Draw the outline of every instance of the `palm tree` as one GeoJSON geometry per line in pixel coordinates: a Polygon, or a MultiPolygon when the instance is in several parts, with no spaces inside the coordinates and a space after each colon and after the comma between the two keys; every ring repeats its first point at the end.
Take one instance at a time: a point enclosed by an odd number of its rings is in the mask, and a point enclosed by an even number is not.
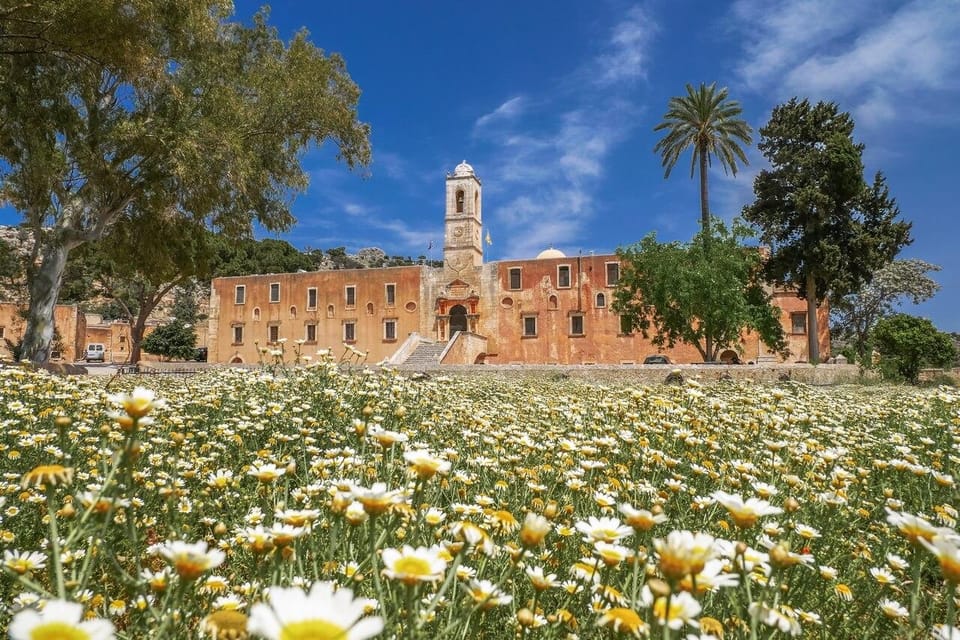
{"type": "Polygon", "coordinates": [[[710,215],[707,182],[707,169],[712,163],[712,157],[716,156],[725,172],[731,172],[735,177],[738,169],[737,161],[749,164],[738,140],[747,145],[751,144],[751,128],[740,116],[742,110],[738,102],[727,99],[728,91],[726,87],[717,90],[715,82],[708,86],[702,83],[697,90],[690,84],[686,85],[687,95],[670,99],[663,121],[655,127],[654,131],[668,130],[667,134],[655,146],[654,151],[661,153],[666,179],[670,174],[680,156],[687,148],[692,148],[691,169],[691,179],[699,163],[701,214],[701,223],[704,231],[708,232],[710,215]]]}
{"type": "MultiPolygon", "coordinates": [[[[716,83],[707,86],[702,82],[697,90],[690,84],[686,85],[687,95],[670,99],[663,121],[655,127],[654,131],[667,130],[667,134],[655,145],[654,151],[661,153],[667,179],[680,156],[687,148],[692,148],[691,177],[699,164],[701,215],[705,251],[709,251],[709,234],[710,213],[708,197],[707,169],[712,163],[712,157],[716,155],[725,172],[737,173],[737,159],[746,166],[748,162],[738,140],[747,145],[751,144],[751,128],[740,116],[742,110],[738,102],[729,100],[727,88],[716,89],[716,83]]],[[[712,341],[707,331],[706,344],[707,361],[713,361],[714,357],[712,341]]]]}

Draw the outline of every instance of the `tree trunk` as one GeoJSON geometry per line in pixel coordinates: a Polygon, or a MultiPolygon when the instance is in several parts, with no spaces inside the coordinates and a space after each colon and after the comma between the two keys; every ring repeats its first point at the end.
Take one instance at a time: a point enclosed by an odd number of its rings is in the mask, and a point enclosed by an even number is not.
{"type": "Polygon", "coordinates": [[[816,282],[814,277],[811,273],[807,278],[805,296],[806,294],[808,323],[808,359],[811,364],[819,364],[819,334],[818,319],[816,297],[816,282]]]}
{"type": "MultiPolygon", "coordinates": [[[[701,224],[704,242],[704,250],[707,258],[709,261],[710,239],[710,215],[709,211],[707,174],[708,166],[706,150],[700,148],[699,159],[700,187],[701,213],[701,224]]],[[[705,361],[711,363],[714,359],[714,353],[713,342],[709,326],[705,326],[705,350],[706,354],[705,361]]]]}
{"type": "Polygon", "coordinates": [[[38,365],[43,365],[49,361],[54,334],[54,312],[66,265],[69,249],[68,245],[52,239],[43,250],[43,256],[39,267],[35,271],[30,287],[30,306],[20,359],[23,363],[28,361],[38,365]]]}
{"type": "Polygon", "coordinates": [[[138,364],[141,358],[141,347],[147,316],[140,314],[134,323],[131,323],[130,330],[130,349],[129,364],[138,364]]]}

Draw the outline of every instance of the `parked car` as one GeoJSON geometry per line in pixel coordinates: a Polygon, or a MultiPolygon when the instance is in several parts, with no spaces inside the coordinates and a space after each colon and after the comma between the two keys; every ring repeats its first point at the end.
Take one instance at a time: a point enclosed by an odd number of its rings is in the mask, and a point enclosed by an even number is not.
{"type": "Polygon", "coordinates": [[[105,362],[105,348],[103,343],[91,343],[87,345],[85,353],[84,360],[87,362],[105,362]]]}
{"type": "Polygon", "coordinates": [[[673,363],[670,358],[665,355],[661,354],[656,354],[652,355],[649,355],[644,359],[643,364],[648,365],[668,365],[673,363]]]}

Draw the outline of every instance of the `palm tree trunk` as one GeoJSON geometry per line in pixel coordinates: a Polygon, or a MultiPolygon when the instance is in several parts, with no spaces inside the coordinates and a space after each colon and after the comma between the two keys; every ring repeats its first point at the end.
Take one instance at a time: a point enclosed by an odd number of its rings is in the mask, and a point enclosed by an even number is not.
{"type": "Polygon", "coordinates": [[[807,302],[808,330],[808,359],[811,364],[819,364],[819,332],[817,312],[816,293],[816,281],[813,274],[808,274],[806,284],[805,294],[807,302]]]}
{"type": "MultiPolygon", "coordinates": [[[[708,188],[707,177],[708,161],[706,149],[699,149],[700,196],[701,204],[701,223],[704,242],[704,250],[709,261],[710,241],[710,218],[708,196],[708,188]]],[[[705,361],[710,362],[714,360],[713,340],[710,330],[711,328],[708,323],[705,327],[705,346],[706,356],[705,361]]],[[[707,323],[706,319],[700,321],[707,323]]]]}

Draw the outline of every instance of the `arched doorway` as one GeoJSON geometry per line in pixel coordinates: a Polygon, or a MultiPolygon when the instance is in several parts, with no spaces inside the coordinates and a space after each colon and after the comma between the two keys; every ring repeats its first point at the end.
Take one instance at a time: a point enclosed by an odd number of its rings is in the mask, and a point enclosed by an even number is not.
{"type": "Polygon", "coordinates": [[[727,364],[740,364],[740,360],[739,356],[735,350],[729,349],[724,351],[720,354],[719,359],[722,363],[727,364]]]}
{"type": "Polygon", "coordinates": [[[462,305],[455,305],[449,310],[450,322],[450,326],[449,335],[452,337],[455,332],[460,331],[467,331],[468,326],[467,319],[467,309],[462,305]]]}

